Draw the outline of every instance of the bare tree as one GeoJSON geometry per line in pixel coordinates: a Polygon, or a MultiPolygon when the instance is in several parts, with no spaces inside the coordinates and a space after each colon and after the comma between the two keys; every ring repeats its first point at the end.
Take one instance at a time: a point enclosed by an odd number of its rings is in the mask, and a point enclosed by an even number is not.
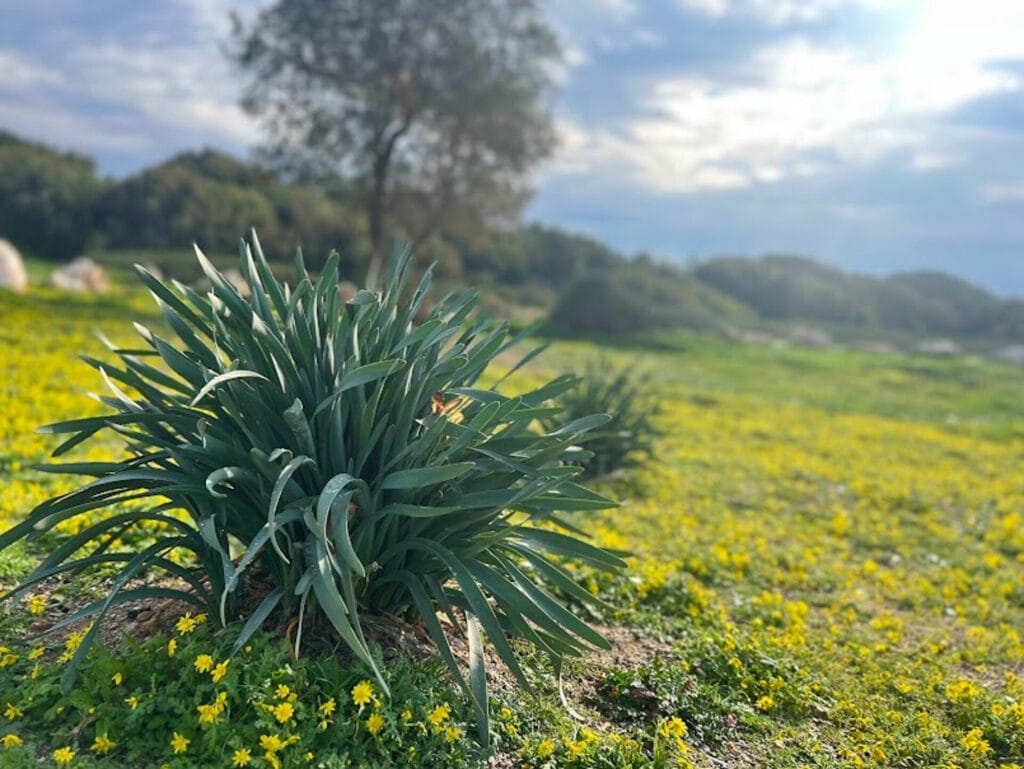
{"type": "Polygon", "coordinates": [[[235,17],[231,57],[247,78],[242,106],[260,119],[269,137],[267,152],[277,163],[307,178],[337,176],[353,184],[364,206],[372,251],[367,284],[376,285],[386,246],[386,231],[393,227],[417,243],[442,228],[458,231],[518,214],[529,195],[529,170],[554,149],[555,133],[547,99],[560,53],[556,37],[543,20],[534,0],[279,0],[248,24],[235,17]]]}

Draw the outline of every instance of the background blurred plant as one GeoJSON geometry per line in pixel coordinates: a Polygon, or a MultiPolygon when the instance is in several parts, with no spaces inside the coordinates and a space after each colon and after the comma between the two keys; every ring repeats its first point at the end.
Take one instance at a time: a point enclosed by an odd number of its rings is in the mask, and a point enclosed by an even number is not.
{"type": "Polygon", "coordinates": [[[471,691],[483,727],[487,712],[482,633],[522,685],[528,686],[507,636],[524,638],[557,660],[607,642],[562,605],[544,585],[576,599],[595,601],[551,557],[612,569],[623,565],[617,556],[586,543],[556,512],[606,509],[613,503],[572,481],[580,470],[567,462],[584,434],[609,422],[607,415],[587,415],[537,433],[530,426],[556,413],[544,403],[565,393],[576,381],[567,375],[515,398],[472,386],[488,365],[521,337],[510,338],[507,325],[471,320],[475,292],[446,296],[417,324],[430,284],[430,270],[409,293],[410,254],[398,256],[384,293],[360,291],[345,303],[339,298],[337,256],[333,254],[317,281],[311,280],[299,255],[295,290],[276,280],[254,236],[252,249],[242,243],[241,268],[251,292],[247,299],[196,250],[212,288],[205,297],[179,283],[167,285],[138,269],[178,339],[175,344],[137,324],[147,349],[111,348],[122,366],[85,359],[100,371],[113,396],[100,399],[117,413],[53,424],[46,431],[71,435],[54,451],[59,456],[108,427],[126,438],[131,457],[122,460],[48,465],[46,471],[91,476],[96,480],[42,504],[0,538],[0,549],[43,534],[61,523],[96,510],[108,513],[53,550],[8,597],[18,597],[48,578],[95,566],[115,569],[108,595],[59,622],[58,627],[96,616],[64,671],[64,687],[70,687],[108,609],[127,600],[177,598],[194,603],[224,624],[244,611],[249,615],[234,648],[239,649],[278,607],[297,620],[296,649],[300,648],[307,615],[323,615],[386,693],[387,686],[358,621],[361,607],[422,621],[451,670],[464,682],[447,636],[456,631],[469,637],[471,691]],[[158,527],[163,533],[140,552],[111,546],[135,526],[158,527]],[[240,587],[253,572],[269,588],[256,608],[240,605],[240,587]],[[138,578],[153,569],[179,581],[138,586],[138,578]],[[436,616],[440,608],[452,624],[446,631],[436,616]]]}
{"type": "Polygon", "coordinates": [[[563,424],[570,424],[588,414],[603,413],[610,415],[610,420],[598,430],[591,431],[586,437],[584,447],[592,456],[582,461],[585,477],[598,477],[635,464],[650,449],[657,432],[651,420],[658,407],[646,388],[647,376],[638,373],[630,366],[616,368],[607,359],[595,358],[585,363],[583,375],[577,381],[576,386],[562,393],[555,402],[562,409],[557,415],[546,418],[544,422],[546,429],[552,430],[563,424]]]}

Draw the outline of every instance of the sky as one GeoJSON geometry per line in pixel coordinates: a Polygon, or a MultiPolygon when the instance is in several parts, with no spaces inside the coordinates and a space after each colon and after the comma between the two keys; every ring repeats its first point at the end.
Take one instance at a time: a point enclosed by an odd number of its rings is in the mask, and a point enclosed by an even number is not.
{"type": "MultiPolygon", "coordinates": [[[[536,194],[526,218],[591,235],[629,254],[642,251],[662,259],[685,261],[725,254],[800,253],[853,271],[883,274],[924,268],[953,272],[1003,295],[1024,296],[1024,0],[545,0],[544,9],[565,50],[553,106],[561,142],[557,154],[536,172],[536,194]]],[[[101,172],[120,177],[162,161],[177,151],[210,146],[245,157],[261,138],[257,127],[237,106],[240,85],[223,55],[232,7],[249,14],[267,0],[179,0],[4,0],[0,7],[0,128],[95,157],[101,172]]]]}

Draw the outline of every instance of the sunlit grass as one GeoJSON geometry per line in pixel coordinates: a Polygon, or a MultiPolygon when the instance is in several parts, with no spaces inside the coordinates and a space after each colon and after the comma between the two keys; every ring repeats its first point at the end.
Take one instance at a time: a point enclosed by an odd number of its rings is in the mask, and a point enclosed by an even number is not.
{"type": "MultiPolygon", "coordinates": [[[[580,571],[592,589],[615,607],[602,621],[626,625],[660,644],[660,662],[649,652],[567,671],[581,723],[560,714],[551,679],[538,678],[542,698],[507,699],[495,704],[497,746],[516,765],[536,767],[648,766],[661,754],[670,765],[721,766],[909,766],[1007,767],[1024,764],[1024,486],[1020,470],[1024,449],[1024,373],[1010,367],[969,359],[945,360],[833,350],[775,350],[682,334],[660,349],[636,346],[613,350],[611,362],[638,364],[652,373],[662,434],[647,464],[605,489],[625,501],[622,508],[602,515],[592,531],[600,544],[632,550],[631,572],[620,579],[580,571]]],[[[92,328],[130,339],[129,319],[150,311],[144,298],[133,296],[115,303],[45,292],[0,302],[4,382],[0,391],[0,529],[58,490],[55,479],[31,471],[53,444],[33,430],[38,424],[101,409],[83,394],[101,385],[75,353],[103,354],[92,328]]],[[[573,367],[594,354],[593,344],[557,343],[537,364],[551,372],[573,367]]],[[[0,720],[0,731],[35,739],[47,762],[68,736],[48,745],[21,720],[0,720]]],[[[0,557],[0,566],[17,572],[31,553],[0,557]]],[[[77,743],[79,760],[88,755],[94,734],[77,743]]],[[[160,743],[173,760],[170,730],[160,743]]],[[[94,451],[117,452],[116,441],[94,451]]]]}

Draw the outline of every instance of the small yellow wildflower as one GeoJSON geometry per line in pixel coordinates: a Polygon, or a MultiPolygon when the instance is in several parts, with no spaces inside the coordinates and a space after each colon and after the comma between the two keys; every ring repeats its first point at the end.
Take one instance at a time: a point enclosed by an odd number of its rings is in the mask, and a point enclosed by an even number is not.
{"type": "Polygon", "coordinates": [[[435,726],[440,724],[448,718],[450,714],[450,705],[447,703],[435,707],[428,717],[429,722],[435,726]]]}
{"type": "Polygon", "coordinates": [[[178,632],[184,635],[192,632],[201,624],[206,621],[206,615],[202,613],[193,618],[190,612],[186,612],[184,616],[179,619],[176,625],[178,632]]]}
{"type": "Polygon", "coordinates": [[[280,750],[286,746],[284,741],[283,741],[276,735],[260,735],[260,746],[266,751],[271,754],[280,750]]]}
{"type": "Polygon", "coordinates": [[[337,704],[335,699],[332,697],[322,704],[319,709],[321,713],[328,716],[332,714],[336,711],[337,704]]]}
{"type": "Polygon", "coordinates": [[[17,734],[9,733],[4,736],[0,741],[4,747],[10,749],[18,746],[22,744],[22,740],[17,734]]]}
{"type": "Polygon", "coordinates": [[[445,730],[445,743],[452,743],[461,737],[462,733],[461,728],[454,726],[448,726],[445,730]]]}
{"type": "Polygon", "coordinates": [[[554,743],[549,739],[545,739],[537,745],[536,754],[538,758],[545,758],[551,755],[554,751],[554,743]]]}
{"type": "Polygon", "coordinates": [[[369,717],[366,722],[368,731],[373,735],[376,735],[383,727],[385,722],[382,716],[378,713],[374,712],[369,717]]]}
{"type": "Polygon", "coordinates": [[[961,739],[961,743],[965,750],[979,757],[984,756],[991,752],[991,748],[989,742],[983,738],[983,731],[979,728],[974,728],[967,732],[967,734],[961,739]]]}
{"type": "Polygon", "coordinates": [[[291,703],[287,702],[282,702],[271,709],[274,716],[279,723],[284,724],[292,718],[294,714],[294,709],[291,703]]]}
{"type": "Polygon", "coordinates": [[[40,595],[35,595],[27,601],[28,610],[31,614],[36,615],[42,614],[45,610],[47,605],[47,597],[40,595]]]}
{"type": "Polygon", "coordinates": [[[313,753],[314,752],[309,751],[305,754],[305,758],[307,762],[311,762],[313,761],[315,757],[313,753]]]}
{"type": "Polygon", "coordinates": [[[215,705],[200,704],[196,707],[199,714],[199,723],[203,725],[209,725],[217,723],[220,713],[220,709],[215,705]]]}
{"type": "Polygon", "coordinates": [[[244,767],[249,765],[252,760],[251,752],[245,748],[241,748],[234,751],[232,762],[232,766],[237,767],[244,767]]]}
{"type": "Polygon", "coordinates": [[[28,660],[36,660],[43,656],[45,652],[45,648],[42,646],[38,646],[31,651],[28,655],[28,660]]]}
{"type": "Polygon", "coordinates": [[[211,676],[214,683],[220,682],[226,675],[228,666],[230,662],[230,658],[222,662],[217,664],[211,672],[211,676]]]}
{"type": "Polygon", "coordinates": [[[284,700],[289,696],[291,692],[290,687],[284,684],[279,684],[276,688],[275,694],[275,698],[284,700]]]}
{"type": "Polygon", "coordinates": [[[75,652],[80,646],[85,637],[87,630],[82,630],[80,631],[76,631],[71,634],[65,642],[65,647],[68,652],[75,652]]]}
{"type": "Polygon", "coordinates": [[[685,737],[687,733],[686,723],[677,717],[673,717],[663,722],[659,728],[659,735],[665,738],[670,738],[681,739],[685,737]]]}
{"type": "Polygon", "coordinates": [[[105,754],[115,747],[116,743],[112,740],[111,740],[107,734],[98,735],[91,747],[92,751],[99,754],[105,754]]]}
{"type": "Polygon", "coordinates": [[[24,714],[22,710],[13,704],[8,702],[3,715],[9,720],[14,720],[23,717],[24,714]]]}
{"type": "Polygon", "coordinates": [[[170,743],[173,749],[174,754],[181,754],[186,752],[191,741],[178,732],[174,732],[170,743]]]}
{"type": "Polygon", "coordinates": [[[213,669],[215,663],[211,655],[207,654],[201,654],[194,660],[194,666],[197,672],[202,673],[208,672],[213,669]]]}
{"type": "Polygon", "coordinates": [[[0,659],[0,668],[3,668],[13,666],[19,659],[18,655],[11,653],[5,653],[0,659]]]}
{"type": "Polygon", "coordinates": [[[172,638],[169,641],[167,645],[167,651],[168,657],[172,658],[175,656],[177,648],[177,640],[172,638]]]}
{"type": "Polygon", "coordinates": [[[123,674],[119,671],[112,676],[112,680],[115,686],[120,686],[123,681],[123,674]]]}
{"type": "Polygon", "coordinates": [[[139,701],[137,697],[133,695],[125,699],[124,702],[129,705],[130,709],[133,711],[138,707],[139,701]]]}
{"type": "Polygon", "coordinates": [[[356,705],[361,707],[369,703],[373,695],[373,688],[371,684],[368,680],[364,680],[355,685],[351,691],[352,700],[356,705]]]}
{"type": "Polygon", "coordinates": [[[774,707],[775,703],[774,698],[770,695],[764,695],[758,699],[757,704],[758,708],[764,711],[769,711],[774,707]]]}
{"type": "Polygon", "coordinates": [[[406,722],[412,720],[412,714],[411,710],[405,709],[401,714],[401,720],[406,722]]]}
{"type": "Polygon", "coordinates": [[[53,759],[58,764],[68,764],[73,760],[75,753],[68,745],[63,747],[59,748],[53,752],[53,759]]]}

